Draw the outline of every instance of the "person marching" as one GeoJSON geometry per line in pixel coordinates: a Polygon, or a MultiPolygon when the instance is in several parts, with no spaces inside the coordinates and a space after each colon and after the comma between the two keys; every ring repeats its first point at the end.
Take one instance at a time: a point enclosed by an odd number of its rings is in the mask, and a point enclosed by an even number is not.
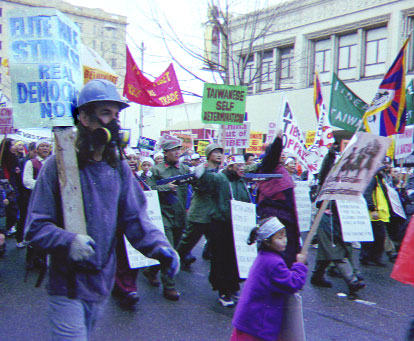
{"type": "MultiPolygon", "coordinates": [[[[152,176],[148,181],[149,186],[154,190],[158,191],[165,234],[172,245],[176,246],[181,237],[182,232],[186,227],[186,213],[185,206],[187,194],[187,184],[182,184],[178,185],[173,182],[163,185],[158,185],[155,183],[159,180],[189,173],[189,167],[179,162],[179,158],[181,154],[182,141],[179,139],[165,141],[161,146],[164,152],[165,158],[164,162],[154,166],[152,169],[152,176]]],[[[175,287],[175,280],[162,274],[161,278],[163,285],[163,295],[166,299],[174,301],[179,300],[180,294],[175,287]]],[[[145,270],[144,274],[148,279],[151,285],[158,286],[157,274],[159,270],[159,266],[152,266],[145,270]]]]}
{"type": "Polygon", "coordinates": [[[46,161],[41,170],[31,197],[28,210],[26,240],[51,255],[48,289],[49,297],[49,318],[52,328],[52,339],[64,339],[89,340],[95,323],[111,293],[114,282],[116,263],[115,249],[117,232],[120,229],[134,247],[148,257],[160,260],[162,270],[171,277],[175,276],[179,268],[178,255],[171,246],[163,233],[156,228],[146,213],[146,199],[141,189],[137,185],[127,162],[119,159],[116,151],[120,126],[118,122],[119,112],[129,106],[121,100],[114,84],[105,80],[96,79],[89,82],[82,88],[78,98],[77,113],[79,119],[76,144],[80,181],[84,205],[87,235],[73,233],[64,229],[63,216],[58,177],[56,157],[52,156],[46,161]]]}
{"type": "Polygon", "coordinates": [[[248,278],[245,284],[232,321],[234,328],[230,341],[255,340],[279,340],[287,297],[302,289],[306,282],[307,268],[305,264],[307,257],[301,253],[297,254],[295,264],[288,268],[281,254],[286,248],[287,244],[286,230],[282,223],[275,217],[270,217],[260,222],[260,227],[253,229],[248,242],[250,245],[257,241],[258,255],[250,270],[248,278]]]}
{"type": "MultiPolygon", "coordinates": [[[[193,185],[193,195],[188,214],[188,225],[177,247],[177,251],[179,254],[184,266],[188,266],[196,260],[195,257],[191,256],[190,252],[199,241],[203,234],[204,234],[207,240],[209,239],[209,233],[213,219],[212,216],[215,211],[216,203],[214,202],[213,195],[209,188],[209,187],[201,185],[196,181],[193,185]]],[[[204,165],[208,170],[217,173],[223,157],[223,149],[218,145],[213,143],[208,145],[205,150],[207,161],[204,165]]]]}

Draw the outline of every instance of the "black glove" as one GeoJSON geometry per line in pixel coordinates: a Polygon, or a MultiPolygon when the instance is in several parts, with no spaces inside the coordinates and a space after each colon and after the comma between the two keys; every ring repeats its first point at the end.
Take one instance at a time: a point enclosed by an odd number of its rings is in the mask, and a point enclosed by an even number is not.
{"type": "Polygon", "coordinates": [[[178,253],[173,249],[167,246],[163,246],[155,250],[152,257],[160,262],[161,270],[162,272],[167,274],[168,277],[173,278],[177,275],[180,269],[180,263],[178,253]]]}

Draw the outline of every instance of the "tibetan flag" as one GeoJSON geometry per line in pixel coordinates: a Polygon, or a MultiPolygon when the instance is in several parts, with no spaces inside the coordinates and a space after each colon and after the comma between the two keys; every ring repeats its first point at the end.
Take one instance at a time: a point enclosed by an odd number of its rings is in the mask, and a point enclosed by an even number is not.
{"type": "Polygon", "coordinates": [[[323,99],[321,89],[320,80],[319,82],[318,72],[315,72],[314,83],[314,103],[317,120],[319,120],[320,114],[322,109],[321,108],[321,107],[323,103],[323,99]]]}
{"type": "Polygon", "coordinates": [[[169,66],[165,72],[164,72],[153,82],[146,78],[138,67],[133,59],[127,46],[126,74],[125,78],[123,95],[131,101],[143,105],[155,107],[164,107],[178,105],[184,103],[179,84],[172,63],[169,66]]]}
{"type": "Polygon", "coordinates": [[[367,131],[380,136],[389,136],[399,133],[403,133],[406,121],[405,78],[405,52],[409,38],[407,38],[392,65],[384,77],[374,98],[368,109],[365,113],[363,118],[363,122],[367,131]]]}

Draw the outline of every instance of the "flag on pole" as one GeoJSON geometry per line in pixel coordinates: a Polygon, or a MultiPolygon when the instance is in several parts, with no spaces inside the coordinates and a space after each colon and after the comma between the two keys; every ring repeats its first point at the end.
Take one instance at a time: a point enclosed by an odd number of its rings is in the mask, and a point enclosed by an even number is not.
{"type": "Polygon", "coordinates": [[[406,125],[414,125],[414,88],[413,79],[412,79],[407,87],[406,92],[406,101],[407,109],[406,107],[407,113],[407,120],[406,125]]]}
{"type": "Polygon", "coordinates": [[[318,73],[316,70],[314,80],[314,103],[317,120],[319,120],[320,115],[321,111],[321,107],[323,103],[323,99],[321,89],[320,81],[319,80],[318,73]]]}
{"type": "Polygon", "coordinates": [[[125,78],[123,95],[131,101],[143,105],[155,107],[164,107],[178,105],[184,103],[179,84],[172,64],[153,82],[146,78],[136,64],[127,46],[126,74],[125,78]]]}
{"type": "Polygon", "coordinates": [[[363,121],[367,131],[380,136],[388,136],[403,132],[405,127],[406,119],[405,81],[405,53],[408,41],[410,37],[408,37],[402,47],[392,65],[385,75],[373,100],[368,109],[364,114],[363,121]]]}

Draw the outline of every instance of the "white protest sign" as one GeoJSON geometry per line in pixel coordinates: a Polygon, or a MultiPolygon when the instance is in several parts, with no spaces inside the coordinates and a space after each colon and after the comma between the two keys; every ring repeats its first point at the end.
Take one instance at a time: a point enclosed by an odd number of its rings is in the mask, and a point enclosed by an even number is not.
{"type": "Polygon", "coordinates": [[[15,130],[13,127],[13,112],[11,108],[1,108],[0,111],[0,134],[9,134],[15,132],[15,130]]]}
{"type": "Polygon", "coordinates": [[[256,226],[256,208],[254,204],[231,200],[231,208],[233,231],[236,255],[239,273],[240,278],[247,278],[250,269],[257,255],[257,248],[255,244],[251,245],[247,245],[247,241],[251,230],[256,226]]]}
{"type": "Polygon", "coordinates": [[[320,192],[317,200],[334,200],[338,199],[351,200],[362,195],[374,175],[377,171],[391,142],[391,139],[368,133],[358,132],[353,137],[342,154],[340,158],[328,174],[320,192]]]}
{"type": "Polygon", "coordinates": [[[249,122],[244,122],[243,125],[231,125],[223,126],[223,130],[225,133],[225,148],[249,148],[250,129],[251,123],[249,122]]]}
{"type": "Polygon", "coordinates": [[[300,232],[304,232],[309,231],[311,223],[312,206],[310,198],[310,189],[309,182],[305,181],[296,181],[294,190],[296,203],[296,207],[298,216],[298,220],[300,232]]]}
{"type": "MultiPolygon", "coordinates": [[[[150,191],[144,191],[147,201],[147,209],[146,211],[149,217],[152,222],[158,229],[164,233],[164,229],[160,207],[158,196],[158,193],[155,189],[150,191]]],[[[143,255],[138,251],[130,244],[125,236],[124,236],[128,259],[130,268],[140,268],[158,264],[160,263],[156,260],[148,258],[143,255]]]]}
{"type": "Polygon", "coordinates": [[[359,196],[351,200],[336,200],[336,202],[340,219],[343,238],[344,242],[352,242],[356,241],[363,242],[370,242],[374,240],[370,218],[366,202],[364,198],[359,196]]]}
{"type": "Polygon", "coordinates": [[[66,16],[55,9],[33,7],[17,10],[13,10],[8,13],[8,25],[3,25],[9,28],[9,59],[11,83],[11,90],[13,102],[14,128],[27,128],[61,126],[73,126],[72,111],[76,105],[78,90],[83,86],[83,71],[80,60],[80,32],[78,26],[66,16]]]}
{"type": "Polygon", "coordinates": [[[414,126],[410,125],[411,126],[406,126],[403,134],[398,134],[394,135],[395,137],[395,141],[394,158],[397,159],[402,159],[407,157],[412,154],[413,150],[413,142],[414,130],[414,126]]]}
{"type": "Polygon", "coordinates": [[[387,191],[388,195],[392,208],[393,212],[395,213],[404,219],[407,219],[398,193],[395,189],[390,186],[386,184],[387,191]]]}
{"type": "Polygon", "coordinates": [[[266,137],[266,144],[271,144],[276,137],[276,124],[272,122],[269,122],[268,127],[268,131],[266,137]]]}

